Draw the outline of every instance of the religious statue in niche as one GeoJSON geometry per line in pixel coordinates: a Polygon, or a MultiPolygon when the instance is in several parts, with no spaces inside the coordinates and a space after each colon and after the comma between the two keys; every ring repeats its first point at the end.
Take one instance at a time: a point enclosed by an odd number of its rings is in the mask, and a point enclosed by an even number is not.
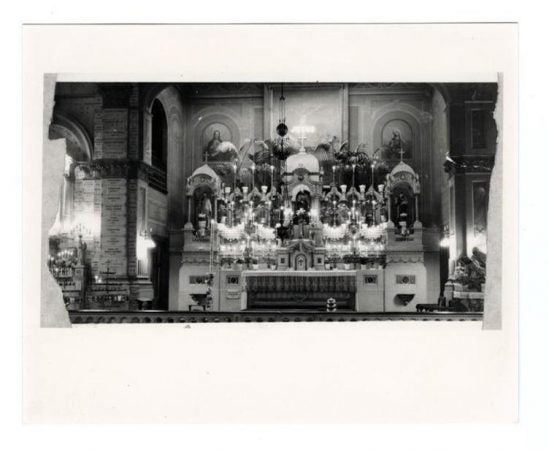
{"type": "Polygon", "coordinates": [[[213,209],[211,199],[211,192],[205,188],[199,188],[195,190],[194,197],[194,210],[195,227],[196,225],[200,236],[204,236],[206,232],[210,227],[211,219],[213,215],[213,209]]]}
{"type": "MultiPolygon", "coordinates": [[[[227,128],[221,124],[215,124],[216,128],[213,129],[211,137],[207,143],[203,150],[203,157],[206,162],[210,161],[213,162],[228,162],[233,161],[238,158],[238,150],[234,144],[230,140],[230,134],[227,128]]],[[[208,126],[205,131],[204,134],[212,128],[212,126],[208,126]]]]}
{"type": "Polygon", "coordinates": [[[396,188],[392,200],[392,217],[395,224],[400,230],[402,235],[408,235],[414,222],[414,213],[413,209],[414,201],[413,194],[406,189],[396,188]]]}
{"type": "Polygon", "coordinates": [[[202,214],[208,218],[211,218],[212,212],[212,207],[210,199],[208,196],[208,194],[204,192],[202,196],[200,207],[200,214],[202,214]]]}
{"type": "Polygon", "coordinates": [[[403,120],[397,119],[387,123],[383,129],[382,134],[383,159],[390,160],[408,160],[412,158],[412,149],[413,135],[412,130],[409,124],[403,120]]]}
{"type": "Polygon", "coordinates": [[[397,215],[396,215],[398,222],[402,222],[403,221],[407,222],[408,220],[409,210],[408,212],[409,204],[408,200],[406,197],[403,193],[400,193],[396,198],[397,215]]]}
{"type": "Polygon", "coordinates": [[[306,212],[308,212],[310,208],[310,194],[302,191],[297,194],[295,204],[295,211],[303,210],[306,212]]]}

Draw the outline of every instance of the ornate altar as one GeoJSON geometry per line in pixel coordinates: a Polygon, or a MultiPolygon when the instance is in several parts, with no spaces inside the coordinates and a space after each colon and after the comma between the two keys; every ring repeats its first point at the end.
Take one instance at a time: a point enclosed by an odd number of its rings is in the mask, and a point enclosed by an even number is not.
{"type": "Polygon", "coordinates": [[[427,289],[422,230],[418,206],[420,191],[419,176],[402,158],[389,172],[377,154],[369,155],[358,148],[351,152],[346,143],[337,149],[327,146],[312,152],[304,147],[291,148],[282,122],[276,130],[282,135],[269,143],[248,141],[248,149],[257,148],[248,159],[237,155],[221,165],[207,162],[194,171],[187,183],[188,215],[180,274],[179,309],[186,310],[198,305],[195,300],[210,294],[207,310],[230,311],[265,309],[286,309],[325,310],[328,298],[340,310],[381,312],[390,311],[414,311],[417,302],[425,302],[427,289]],[[326,178],[318,157],[325,158],[332,153],[332,173],[326,178]],[[204,282],[207,276],[211,280],[207,288],[204,282]]]}

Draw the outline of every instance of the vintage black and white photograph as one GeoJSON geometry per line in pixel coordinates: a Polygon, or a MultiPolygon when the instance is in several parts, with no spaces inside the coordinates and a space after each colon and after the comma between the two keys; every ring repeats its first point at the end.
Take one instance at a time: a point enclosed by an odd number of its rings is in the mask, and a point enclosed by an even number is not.
{"type": "Polygon", "coordinates": [[[55,280],[72,324],[136,323],[366,321],[373,320],[483,320],[487,266],[501,264],[488,247],[490,183],[499,135],[495,117],[498,82],[347,82],[294,82],[55,82],[52,110],[44,109],[48,141],[63,141],[66,149],[55,220],[48,233],[47,270],[55,280]]]}
{"type": "Polygon", "coordinates": [[[24,38],[23,120],[24,376],[24,417],[31,423],[114,424],[247,423],[262,424],[512,422],[518,415],[517,369],[517,104],[516,27],[509,25],[230,25],[28,26],[24,38]]]}

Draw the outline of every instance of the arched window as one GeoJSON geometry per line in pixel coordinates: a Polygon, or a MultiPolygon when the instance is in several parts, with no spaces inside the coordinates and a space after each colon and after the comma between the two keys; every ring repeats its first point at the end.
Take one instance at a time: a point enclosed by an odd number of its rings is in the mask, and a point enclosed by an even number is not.
{"type": "Polygon", "coordinates": [[[165,170],[167,166],[167,118],[163,107],[160,101],[157,99],[153,102],[152,111],[152,139],[151,143],[152,155],[152,165],[165,170]]]}

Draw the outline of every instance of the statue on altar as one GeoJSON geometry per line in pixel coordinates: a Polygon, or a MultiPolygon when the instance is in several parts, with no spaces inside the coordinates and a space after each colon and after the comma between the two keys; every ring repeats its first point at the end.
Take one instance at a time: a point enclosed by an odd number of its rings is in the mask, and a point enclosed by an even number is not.
{"type": "Polygon", "coordinates": [[[409,205],[408,201],[406,197],[402,192],[396,198],[396,209],[397,215],[396,215],[398,223],[403,222],[408,222],[409,212],[409,205]]]}
{"type": "Polygon", "coordinates": [[[206,231],[210,228],[211,224],[210,224],[212,216],[212,205],[209,197],[207,193],[203,192],[199,200],[199,206],[197,210],[198,213],[197,216],[198,232],[200,236],[205,237],[206,231]]]}
{"type": "Polygon", "coordinates": [[[310,194],[302,191],[297,194],[295,204],[295,211],[303,210],[308,212],[310,209],[310,194]]]}
{"type": "Polygon", "coordinates": [[[212,205],[209,197],[207,193],[205,191],[202,196],[199,213],[204,215],[208,218],[212,218],[212,205]]]}

